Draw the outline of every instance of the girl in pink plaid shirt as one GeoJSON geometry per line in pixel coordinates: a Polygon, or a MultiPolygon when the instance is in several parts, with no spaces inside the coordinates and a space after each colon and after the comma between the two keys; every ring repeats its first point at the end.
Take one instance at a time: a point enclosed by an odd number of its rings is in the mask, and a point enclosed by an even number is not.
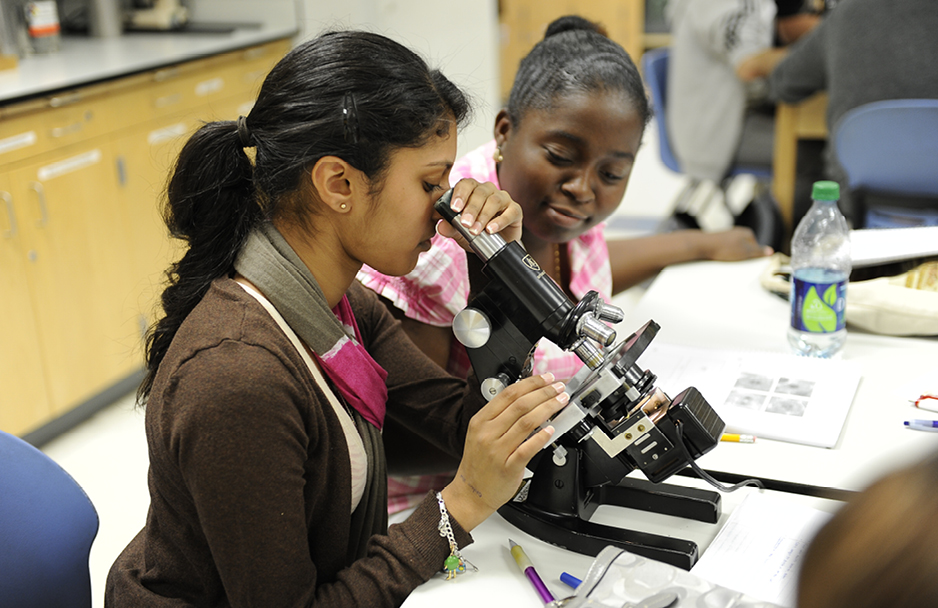
{"type": "MultiPolygon", "coordinates": [[[[594,289],[608,302],[612,294],[647,279],[667,265],[695,259],[745,259],[771,253],[759,246],[748,227],[715,234],[683,231],[607,243],[603,236],[604,222],[621,202],[651,112],[641,77],[625,49],[606,37],[599,26],[579,17],[562,17],[550,25],[543,40],[522,60],[507,105],[496,117],[493,140],[456,161],[450,176],[451,185],[466,177],[496,184],[520,204],[524,213],[524,247],[575,302],[594,289]]],[[[466,306],[469,292],[466,252],[450,239],[435,237],[431,251],[422,254],[414,271],[403,277],[384,276],[365,265],[357,278],[384,298],[417,345],[451,373],[465,378],[471,368],[465,348],[453,337],[451,327],[455,315],[466,306]]],[[[416,448],[426,442],[389,423],[384,432],[389,468],[393,474],[396,451],[400,457],[421,453],[422,470],[444,470],[457,461],[416,448]]],[[[431,488],[444,486],[452,474],[435,475],[392,475],[389,481],[389,507],[392,513],[414,504],[431,488]]],[[[534,374],[550,370],[557,378],[569,378],[583,365],[577,356],[543,340],[534,351],[534,374]]]]}

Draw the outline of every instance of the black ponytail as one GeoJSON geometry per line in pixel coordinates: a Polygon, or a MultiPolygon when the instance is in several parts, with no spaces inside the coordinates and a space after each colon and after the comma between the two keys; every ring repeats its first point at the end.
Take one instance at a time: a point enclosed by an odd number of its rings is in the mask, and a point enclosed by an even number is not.
{"type": "Polygon", "coordinates": [[[529,109],[550,110],[556,99],[576,92],[619,91],[634,106],[646,126],[651,116],[651,109],[640,74],[629,54],[618,44],[607,37],[603,26],[575,15],[568,15],[557,19],[548,26],[544,39],[537,44],[521,62],[510,93],[507,109],[512,124],[518,126],[529,109]]]}
{"type": "Polygon", "coordinates": [[[182,322],[203,297],[214,280],[231,274],[235,259],[247,235],[261,220],[286,219],[314,234],[315,207],[311,195],[311,167],[323,156],[338,156],[366,174],[374,191],[380,187],[393,149],[421,146],[434,136],[448,133],[451,122],[459,126],[469,118],[469,102],[461,90],[410,50],[385,37],[367,32],[347,31],[326,33],[293,49],[270,71],[248,116],[237,121],[222,121],[205,124],[183,146],[168,187],[164,218],[172,236],[188,244],[184,256],[167,271],[168,284],[161,297],[164,315],[148,332],[146,348],[147,374],[137,394],[141,404],[148,398],[158,368],[182,322]],[[253,163],[245,152],[245,146],[253,146],[253,163]]]}
{"type": "Polygon", "coordinates": [[[167,285],[160,298],[164,315],[149,331],[146,338],[147,373],[138,391],[138,398],[142,403],[149,394],[157,368],[182,322],[204,295],[213,280],[228,273],[244,239],[262,213],[255,199],[251,163],[240,144],[236,121],[224,121],[205,124],[188,140],[181,151],[169,182],[163,216],[171,236],[186,243],[185,254],[166,271],[167,285]]]}

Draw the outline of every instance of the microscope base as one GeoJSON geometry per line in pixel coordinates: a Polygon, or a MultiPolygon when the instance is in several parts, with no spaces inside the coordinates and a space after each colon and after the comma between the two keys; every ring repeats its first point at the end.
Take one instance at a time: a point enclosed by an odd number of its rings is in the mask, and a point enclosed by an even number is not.
{"type": "Polygon", "coordinates": [[[510,502],[499,509],[498,513],[507,521],[525,532],[552,544],[586,555],[595,556],[605,547],[611,545],[622,548],[639,555],[689,570],[698,560],[698,548],[695,542],[593,523],[577,517],[549,514],[521,503],[510,502]]]}
{"type": "Polygon", "coordinates": [[[679,517],[707,523],[717,523],[721,514],[721,496],[718,492],[660,483],[654,483],[640,479],[625,478],[614,486],[603,486],[593,489],[597,496],[596,503],[601,504],[612,505],[679,517]]]}
{"type": "Polygon", "coordinates": [[[613,545],[643,556],[688,570],[697,562],[698,546],[691,541],[594,523],[588,521],[600,504],[630,508],[716,524],[721,514],[721,496],[716,492],[627,478],[614,485],[584,487],[578,480],[578,455],[575,451],[563,466],[557,466],[547,461],[541,463],[526,501],[508,503],[499,510],[500,515],[520,529],[547,542],[593,557],[607,545],[613,545]]]}

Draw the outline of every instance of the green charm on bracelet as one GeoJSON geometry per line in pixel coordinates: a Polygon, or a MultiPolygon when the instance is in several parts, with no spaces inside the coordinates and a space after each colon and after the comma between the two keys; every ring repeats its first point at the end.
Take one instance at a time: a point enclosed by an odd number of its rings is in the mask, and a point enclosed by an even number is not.
{"type": "Polygon", "coordinates": [[[454,578],[458,574],[465,572],[466,568],[464,561],[458,555],[452,554],[444,560],[444,569],[447,574],[447,580],[454,578]]]}

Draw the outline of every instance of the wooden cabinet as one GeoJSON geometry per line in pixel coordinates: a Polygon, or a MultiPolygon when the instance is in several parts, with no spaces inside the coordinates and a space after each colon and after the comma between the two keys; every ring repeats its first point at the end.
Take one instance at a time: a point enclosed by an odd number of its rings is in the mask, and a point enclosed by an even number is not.
{"type": "Polygon", "coordinates": [[[21,435],[72,409],[143,368],[143,331],[156,318],[164,271],[180,251],[169,237],[161,216],[161,203],[170,169],[181,146],[202,120],[233,119],[248,111],[262,77],[290,47],[288,39],[249,49],[228,53],[0,109],[0,429],[21,435]]]}
{"type": "Polygon", "coordinates": [[[543,37],[547,27],[553,20],[565,15],[579,15],[604,26],[609,37],[623,46],[637,65],[644,50],[645,0],[594,0],[587,2],[572,0],[499,0],[499,16],[501,32],[500,86],[503,102],[507,100],[520,61],[543,37]]]}
{"type": "Polygon", "coordinates": [[[39,157],[36,161],[9,172],[13,200],[17,202],[21,235],[21,253],[27,261],[27,282],[36,322],[53,415],[60,414],[131,371],[137,366],[134,354],[138,332],[132,307],[127,297],[131,278],[126,218],[117,204],[114,158],[107,141],[100,138],[92,142],[78,143],[39,157]]]}
{"type": "Polygon", "coordinates": [[[7,176],[0,175],[0,429],[17,434],[51,418],[51,412],[44,368],[42,363],[37,326],[27,283],[28,256],[24,254],[23,238],[19,227],[21,220],[20,209],[14,203],[12,186],[7,176]]]}

